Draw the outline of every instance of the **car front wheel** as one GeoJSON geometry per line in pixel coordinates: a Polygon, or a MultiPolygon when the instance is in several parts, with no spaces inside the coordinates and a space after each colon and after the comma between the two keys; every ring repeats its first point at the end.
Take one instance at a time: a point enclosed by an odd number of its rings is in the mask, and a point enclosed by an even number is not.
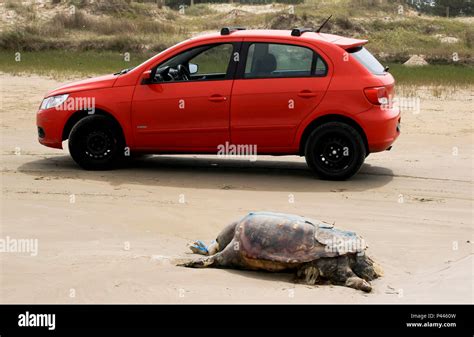
{"type": "Polygon", "coordinates": [[[78,165],[87,170],[104,170],[113,168],[122,156],[124,147],[124,143],[119,133],[111,120],[105,116],[93,115],[81,119],[72,129],[69,136],[69,150],[72,157],[78,165]]]}
{"type": "Polygon", "coordinates": [[[366,156],[366,149],[362,138],[358,131],[351,126],[341,122],[328,122],[317,127],[308,138],[305,149],[305,157],[308,165],[320,178],[331,180],[345,180],[357,173],[363,163],[366,156]]]}

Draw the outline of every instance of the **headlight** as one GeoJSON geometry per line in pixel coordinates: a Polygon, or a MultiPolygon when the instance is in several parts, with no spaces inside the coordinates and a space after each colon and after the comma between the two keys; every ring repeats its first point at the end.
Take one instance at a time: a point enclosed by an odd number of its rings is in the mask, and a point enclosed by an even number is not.
{"type": "Polygon", "coordinates": [[[64,95],[53,96],[46,98],[42,101],[41,107],[40,109],[42,110],[56,107],[65,102],[67,99],[69,95],[70,94],[62,94],[64,95]]]}

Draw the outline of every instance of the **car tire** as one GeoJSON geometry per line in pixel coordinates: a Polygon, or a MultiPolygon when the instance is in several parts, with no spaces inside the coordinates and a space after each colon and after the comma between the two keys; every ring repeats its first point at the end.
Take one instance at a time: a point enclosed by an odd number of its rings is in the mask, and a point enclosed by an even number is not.
{"type": "Polygon", "coordinates": [[[348,124],[340,122],[328,122],[317,127],[309,136],[305,148],[305,157],[308,165],[316,175],[323,179],[332,180],[345,180],[351,177],[358,172],[363,163],[366,156],[366,149],[362,138],[358,131],[348,124]]]}
{"type": "Polygon", "coordinates": [[[124,142],[123,138],[111,119],[105,116],[97,115],[93,115],[82,118],[74,125],[69,136],[69,150],[72,157],[77,164],[83,168],[89,170],[106,170],[114,168],[123,156],[124,142]]]}

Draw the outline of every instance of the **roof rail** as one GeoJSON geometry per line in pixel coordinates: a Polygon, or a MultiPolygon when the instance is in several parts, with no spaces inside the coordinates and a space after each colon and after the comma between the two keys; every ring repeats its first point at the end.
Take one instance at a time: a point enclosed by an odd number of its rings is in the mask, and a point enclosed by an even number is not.
{"type": "Polygon", "coordinates": [[[246,28],[242,27],[223,27],[220,32],[221,35],[228,35],[233,32],[241,30],[246,30],[246,28]]]}
{"type": "Polygon", "coordinates": [[[306,32],[310,32],[314,31],[310,28],[306,28],[302,27],[300,28],[296,28],[292,29],[291,34],[293,36],[300,36],[304,33],[306,32]]]}

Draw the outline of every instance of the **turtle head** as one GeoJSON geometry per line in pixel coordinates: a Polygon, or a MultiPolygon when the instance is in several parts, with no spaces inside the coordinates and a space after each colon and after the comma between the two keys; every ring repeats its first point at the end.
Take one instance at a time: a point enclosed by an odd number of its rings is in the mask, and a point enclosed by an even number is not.
{"type": "Polygon", "coordinates": [[[369,257],[365,254],[360,255],[356,253],[354,261],[351,266],[352,270],[356,273],[356,275],[365,280],[370,281],[375,279],[383,275],[382,268],[369,257]]]}

